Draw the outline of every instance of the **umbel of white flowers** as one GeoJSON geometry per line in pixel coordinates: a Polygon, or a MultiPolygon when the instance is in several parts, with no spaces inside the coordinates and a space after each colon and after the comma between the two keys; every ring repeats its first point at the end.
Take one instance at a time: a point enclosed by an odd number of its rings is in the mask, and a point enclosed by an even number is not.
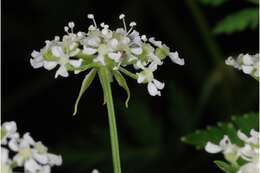
{"type": "Polygon", "coordinates": [[[232,144],[228,136],[225,135],[218,145],[211,142],[208,142],[205,147],[205,150],[210,153],[217,153],[221,152],[223,153],[226,160],[232,164],[237,167],[238,166],[239,168],[237,172],[238,173],[259,173],[260,169],[259,155],[260,147],[259,142],[260,136],[259,132],[258,132],[253,129],[250,132],[250,136],[248,136],[239,130],[237,134],[240,140],[244,142],[243,146],[239,146],[236,144],[232,144]],[[238,161],[240,157],[243,161],[244,159],[244,164],[239,166],[238,161]]]}
{"type": "Polygon", "coordinates": [[[255,78],[255,79],[259,81],[259,54],[252,55],[246,54],[241,54],[235,59],[231,57],[228,57],[225,62],[228,65],[232,66],[237,69],[241,70],[246,74],[248,74],[255,78]]]}
{"type": "Polygon", "coordinates": [[[104,67],[108,68],[112,75],[114,73],[121,72],[137,80],[138,83],[146,83],[149,94],[153,96],[157,95],[160,96],[161,94],[160,90],[164,89],[164,84],[154,78],[154,72],[156,71],[157,67],[162,65],[164,59],[168,56],[175,64],[184,65],[184,59],[179,58],[178,53],[170,51],[169,47],[152,37],[148,39],[145,35],[141,35],[133,28],[136,26],[136,22],[131,22],[128,29],[125,20],[125,15],[121,14],[119,18],[123,23],[123,28],[114,29],[114,31],[110,29],[109,25],[102,23],[98,27],[93,14],[88,14],[87,17],[93,21],[93,24],[89,26],[87,33],[81,31],[74,33],[75,24],[69,21],[68,26],[63,27],[66,33],[62,38],[55,36],[54,40],[48,41],[50,40],[45,41],[46,45],[39,51],[32,51],[30,62],[34,68],[38,68],[42,67],[48,70],[51,70],[57,67],[55,78],[59,76],[68,77],[69,75],[68,71],[72,71],[76,74],[91,68],[97,68],[104,67]],[[132,66],[137,72],[131,73],[125,69],[126,66],[132,66]]]}
{"type": "Polygon", "coordinates": [[[61,156],[49,153],[47,147],[42,144],[41,142],[37,142],[31,137],[29,133],[25,133],[21,138],[20,135],[17,131],[17,124],[13,121],[11,122],[6,122],[1,125],[1,173],[12,173],[15,169],[20,167],[24,168],[24,173],[51,173],[51,166],[58,166],[62,164],[62,160],[61,156]]]}

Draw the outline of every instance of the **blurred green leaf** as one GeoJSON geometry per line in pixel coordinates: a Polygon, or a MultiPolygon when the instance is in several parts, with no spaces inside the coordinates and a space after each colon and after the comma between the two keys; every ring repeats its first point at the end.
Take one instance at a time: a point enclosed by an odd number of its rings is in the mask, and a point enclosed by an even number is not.
{"type": "Polygon", "coordinates": [[[198,130],[186,136],[182,137],[182,141],[188,144],[195,145],[197,149],[203,149],[207,142],[210,141],[214,143],[218,143],[222,139],[224,135],[228,135],[231,141],[239,145],[241,142],[237,136],[237,130],[240,130],[239,129],[245,133],[249,133],[250,129],[254,129],[258,130],[258,113],[247,113],[249,114],[245,114],[242,116],[233,116],[232,118],[232,122],[228,123],[227,122],[223,123],[218,123],[217,126],[213,127],[209,126],[206,130],[198,130]]]}
{"type": "Polygon", "coordinates": [[[149,106],[139,100],[134,100],[132,104],[131,103],[131,108],[126,109],[122,109],[125,113],[124,112],[125,116],[124,115],[126,125],[130,128],[133,138],[137,140],[137,142],[143,145],[152,146],[160,144],[161,140],[161,126],[160,121],[154,117],[152,117],[152,113],[150,110],[149,106]]]}
{"type": "Polygon", "coordinates": [[[232,166],[231,165],[227,163],[222,161],[217,160],[213,162],[220,168],[220,169],[226,173],[236,173],[237,171],[237,169],[232,166]]]}
{"type": "Polygon", "coordinates": [[[259,9],[257,8],[247,8],[249,9],[245,9],[230,15],[226,17],[217,24],[213,32],[216,34],[223,34],[221,33],[230,34],[236,32],[242,31],[249,28],[254,29],[258,26],[259,20],[258,13],[259,15],[259,9]]]}
{"type": "Polygon", "coordinates": [[[202,4],[206,5],[215,6],[219,6],[227,2],[228,1],[230,0],[199,0],[202,4]]]}

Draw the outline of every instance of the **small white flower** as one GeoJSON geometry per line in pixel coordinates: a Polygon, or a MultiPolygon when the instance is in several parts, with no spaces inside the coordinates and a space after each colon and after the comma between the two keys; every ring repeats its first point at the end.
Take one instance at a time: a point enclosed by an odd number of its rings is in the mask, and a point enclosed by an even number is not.
{"type": "Polygon", "coordinates": [[[144,68],[142,72],[141,73],[137,73],[138,78],[137,81],[139,83],[148,83],[147,87],[148,91],[151,96],[157,96],[155,95],[161,96],[161,94],[160,90],[162,90],[164,88],[165,84],[155,79],[154,78],[153,73],[157,68],[157,64],[153,62],[147,67],[149,68],[144,68]]]}
{"type": "Polygon", "coordinates": [[[235,163],[239,156],[239,147],[234,144],[232,144],[228,136],[226,135],[225,135],[218,145],[211,142],[207,142],[206,147],[205,145],[205,150],[210,153],[214,154],[216,153],[223,152],[224,155],[227,160],[233,163],[234,161],[235,163]]]}
{"type": "Polygon", "coordinates": [[[258,80],[259,80],[259,54],[254,55],[244,54],[240,54],[237,58],[236,60],[231,57],[228,57],[228,58],[225,62],[227,65],[232,66],[237,69],[242,70],[245,74],[249,74],[250,75],[258,80]]]}
{"type": "Polygon", "coordinates": [[[259,138],[260,140],[259,132],[258,132],[253,129],[252,130],[251,128],[250,133],[251,136],[249,137],[245,134],[239,130],[238,130],[237,134],[239,138],[243,141],[248,144],[259,145],[259,138]]]}

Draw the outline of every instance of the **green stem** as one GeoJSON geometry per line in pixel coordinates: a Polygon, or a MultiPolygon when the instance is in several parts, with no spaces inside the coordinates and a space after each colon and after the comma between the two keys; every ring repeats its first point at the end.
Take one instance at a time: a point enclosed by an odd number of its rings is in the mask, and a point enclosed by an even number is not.
{"type": "Polygon", "coordinates": [[[121,173],[120,157],[119,152],[119,148],[117,131],[115,114],[113,100],[110,82],[109,70],[105,67],[101,67],[100,70],[100,76],[102,79],[102,83],[107,106],[109,123],[110,133],[111,143],[112,155],[113,161],[114,173],[121,173]]]}

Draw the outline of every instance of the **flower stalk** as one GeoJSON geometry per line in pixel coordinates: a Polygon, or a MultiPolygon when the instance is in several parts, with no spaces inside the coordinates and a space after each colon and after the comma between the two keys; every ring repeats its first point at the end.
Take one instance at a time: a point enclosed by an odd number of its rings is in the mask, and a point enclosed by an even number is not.
{"type": "Polygon", "coordinates": [[[109,123],[110,135],[111,144],[112,154],[113,163],[114,173],[121,173],[121,168],[120,159],[119,148],[117,131],[115,114],[113,100],[111,87],[110,82],[110,71],[105,67],[101,67],[99,71],[99,74],[102,81],[104,96],[106,102],[108,114],[109,123]]]}

